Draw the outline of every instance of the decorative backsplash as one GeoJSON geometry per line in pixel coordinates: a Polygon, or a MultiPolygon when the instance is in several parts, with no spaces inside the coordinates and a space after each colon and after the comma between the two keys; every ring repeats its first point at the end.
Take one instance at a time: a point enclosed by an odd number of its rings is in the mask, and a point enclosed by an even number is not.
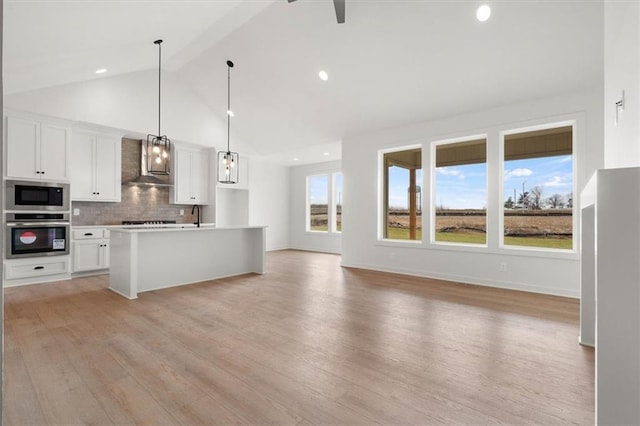
{"type": "Polygon", "coordinates": [[[72,202],[72,209],[80,209],[80,216],[72,216],[72,225],[120,225],[123,220],[174,220],[178,223],[192,223],[196,221],[196,216],[191,214],[191,205],[179,205],[169,204],[169,187],[127,185],[126,183],[140,175],[140,162],[141,140],[122,138],[122,198],[120,203],[104,202],[84,202],[76,201],[72,202]],[[180,210],[184,210],[184,215],[180,215],[180,210]]]}

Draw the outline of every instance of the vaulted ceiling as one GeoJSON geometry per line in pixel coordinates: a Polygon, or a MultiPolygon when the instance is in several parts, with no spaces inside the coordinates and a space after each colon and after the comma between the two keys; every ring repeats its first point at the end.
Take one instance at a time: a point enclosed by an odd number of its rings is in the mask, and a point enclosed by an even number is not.
{"type": "Polygon", "coordinates": [[[166,0],[162,1],[142,0],[4,0],[4,81],[6,94],[102,77],[93,74],[97,68],[108,68],[107,76],[157,68],[157,52],[151,42],[162,37],[164,66],[175,73],[221,118],[226,104],[226,59],[235,61],[232,77],[233,126],[237,134],[264,155],[277,155],[290,164],[294,155],[304,161],[323,161],[322,152],[339,150],[340,140],[351,135],[595,87],[602,83],[603,11],[602,1],[491,1],[492,16],[486,23],[475,20],[476,1],[346,0],[346,24],[336,24],[332,0],[300,0],[291,4],[284,0],[166,0]],[[318,79],[320,69],[329,72],[328,82],[318,79]]]}

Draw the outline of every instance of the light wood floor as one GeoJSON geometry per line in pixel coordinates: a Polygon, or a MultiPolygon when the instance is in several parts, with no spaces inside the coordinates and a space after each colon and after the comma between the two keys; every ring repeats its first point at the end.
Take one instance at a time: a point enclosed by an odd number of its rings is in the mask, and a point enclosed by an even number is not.
{"type": "Polygon", "coordinates": [[[107,275],[5,290],[5,391],[4,420],[6,425],[45,424],[341,424],[431,424],[435,423],[594,424],[594,350],[577,345],[579,304],[575,300],[457,284],[339,267],[339,256],[290,251],[268,253],[268,274],[245,276],[141,294],[139,299],[131,302],[107,290],[107,275]]]}

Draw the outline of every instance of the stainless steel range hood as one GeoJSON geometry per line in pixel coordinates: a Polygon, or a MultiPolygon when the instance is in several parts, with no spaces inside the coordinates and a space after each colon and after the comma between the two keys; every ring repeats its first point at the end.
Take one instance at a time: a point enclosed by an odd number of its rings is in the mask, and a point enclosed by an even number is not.
{"type": "Polygon", "coordinates": [[[141,185],[165,187],[169,187],[173,186],[170,182],[168,175],[156,175],[148,173],[147,163],[148,159],[146,143],[146,140],[141,140],[139,145],[140,147],[140,171],[139,176],[125,183],[128,185],[141,185]]]}

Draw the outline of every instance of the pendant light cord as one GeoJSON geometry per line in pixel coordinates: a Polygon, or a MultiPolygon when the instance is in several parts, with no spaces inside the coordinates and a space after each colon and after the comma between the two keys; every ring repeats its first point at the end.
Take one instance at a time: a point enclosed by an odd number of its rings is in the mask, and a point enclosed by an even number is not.
{"type": "Polygon", "coordinates": [[[157,40],[153,43],[158,44],[159,49],[158,58],[159,56],[158,77],[158,135],[157,133],[159,139],[161,135],[161,46],[162,40],[157,40]]]}
{"type": "Polygon", "coordinates": [[[227,61],[228,69],[228,98],[227,119],[228,123],[227,146],[227,152],[230,152],[230,120],[231,116],[230,101],[230,70],[232,65],[228,65],[230,61],[227,61]]]}

